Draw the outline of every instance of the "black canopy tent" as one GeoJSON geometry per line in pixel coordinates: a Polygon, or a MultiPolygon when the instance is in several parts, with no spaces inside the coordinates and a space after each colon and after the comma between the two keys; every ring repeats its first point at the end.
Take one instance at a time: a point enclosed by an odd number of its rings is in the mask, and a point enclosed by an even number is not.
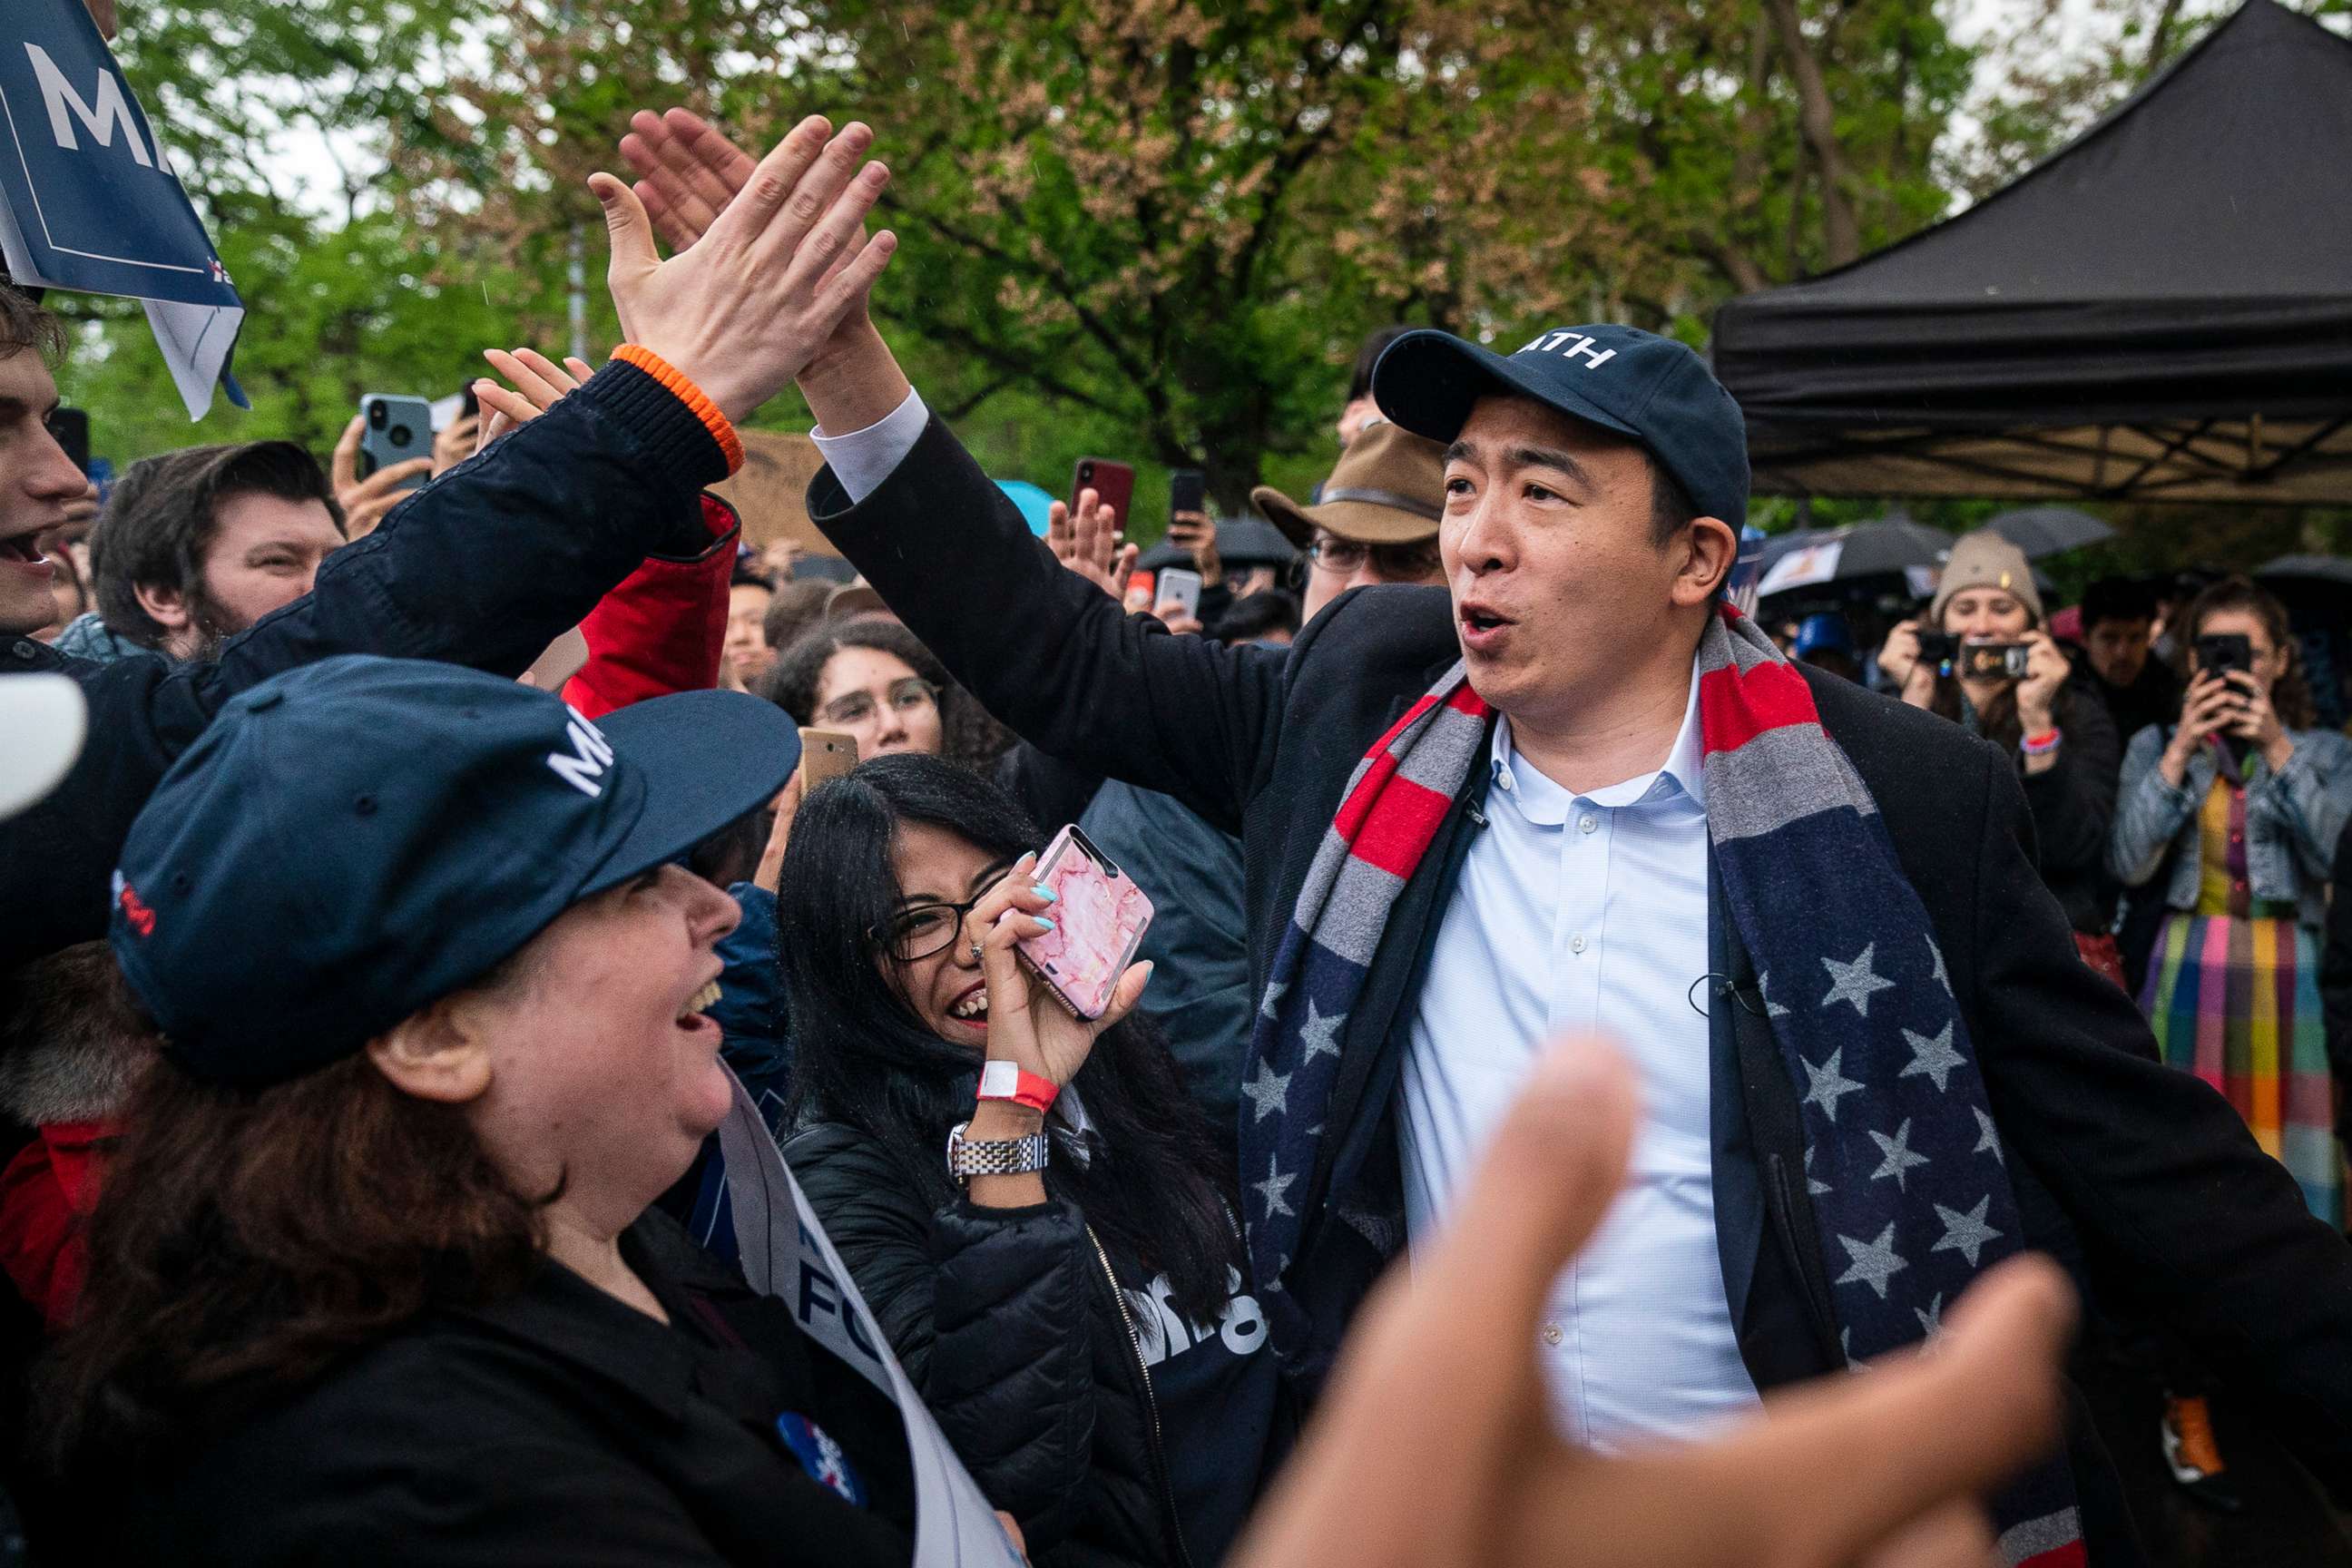
{"type": "Polygon", "coordinates": [[[1966,213],[1822,278],[1729,301],[1714,321],[1714,366],[1747,412],[1757,489],[1792,495],[1892,495],[2293,503],[2352,501],[2352,43],[2269,0],[2251,0],[2191,51],[2061,152],[1966,213]]]}

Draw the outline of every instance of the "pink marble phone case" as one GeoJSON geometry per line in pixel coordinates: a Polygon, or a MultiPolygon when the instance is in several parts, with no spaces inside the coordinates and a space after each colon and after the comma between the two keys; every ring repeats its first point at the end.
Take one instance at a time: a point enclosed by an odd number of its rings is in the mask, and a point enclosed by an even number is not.
{"type": "Polygon", "coordinates": [[[1055,890],[1058,901],[1046,911],[1057,929],[1020,942],[1016,950],[1062,1005],[1080,1020],[1098,1019],[1108,1008],[1118,982],[1129,964],[1154,912],[1150,899],[1124,874],[1107,870],[1075,827],[1065,827],[1042,854],[1035,873],[1037,882],[1055,890]]]}

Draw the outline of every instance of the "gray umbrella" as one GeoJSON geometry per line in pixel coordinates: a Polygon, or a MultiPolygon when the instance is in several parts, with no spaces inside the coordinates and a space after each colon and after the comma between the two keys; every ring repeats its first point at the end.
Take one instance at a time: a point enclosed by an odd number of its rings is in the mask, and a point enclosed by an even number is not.
{"type": "Polygon", "coordinates": [[[2256,570],[2252,575],[2266,583],[2323,583],[2337,586],[2352,586],[2352,559],[2317,554],[2292,554],[2274,559],[2256,570]]]}
{"type": "MultiPolygon", "coordinates": [[[[1224,565],[1241,568],[1259,564],[1287,565],[1299,552],[1273,524],[1254,515],[1224,519],[1217,523],[1218,549],[1224,565]]],[[[1164,541],[1145,552],[1137,563],[1139,568],[1154,570],[1171,565],[1190,565],[1190,552],[1164,541]]]]}
{"type": "Polygon", "coordinates": [[[1982,526],[2016,544],[2029,559],[2037,559],[2115,538],[2115,530],[2104,521],[2074,508],[2059,505],[2045,505],[2011,510],[1996,515],[1982,526]]]}

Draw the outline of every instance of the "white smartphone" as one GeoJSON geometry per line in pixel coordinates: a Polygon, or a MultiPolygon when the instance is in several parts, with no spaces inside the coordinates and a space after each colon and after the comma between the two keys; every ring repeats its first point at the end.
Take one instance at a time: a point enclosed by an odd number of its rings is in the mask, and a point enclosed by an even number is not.
{"type": "Polygon", "coordinates": [[[1173,603],[1180,605],[1185,617],[1197,620],[1203,581],[1199,572],[1171,566],[1160,571],[1157,583],[1154,609],[1173,603]]]}

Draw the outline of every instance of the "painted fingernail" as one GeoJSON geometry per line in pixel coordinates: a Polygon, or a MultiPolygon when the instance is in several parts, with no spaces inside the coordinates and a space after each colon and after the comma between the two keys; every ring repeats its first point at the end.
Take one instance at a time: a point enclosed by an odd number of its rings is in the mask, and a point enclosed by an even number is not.
{"type": "Polygon", "coordinates": [[[1032,893],[1050,903],[1058,901],[1058,894],[1051,888],[1043,884],[1038,884],[1032,887],[1032,893]]]}
{"type": "Polygon", "coordinates": [[[1029,917],[1045,931],[1052,931],[1057,929],[1055,922],[1051,919],[1042,915],[1035,915],[1029,917]]]}

